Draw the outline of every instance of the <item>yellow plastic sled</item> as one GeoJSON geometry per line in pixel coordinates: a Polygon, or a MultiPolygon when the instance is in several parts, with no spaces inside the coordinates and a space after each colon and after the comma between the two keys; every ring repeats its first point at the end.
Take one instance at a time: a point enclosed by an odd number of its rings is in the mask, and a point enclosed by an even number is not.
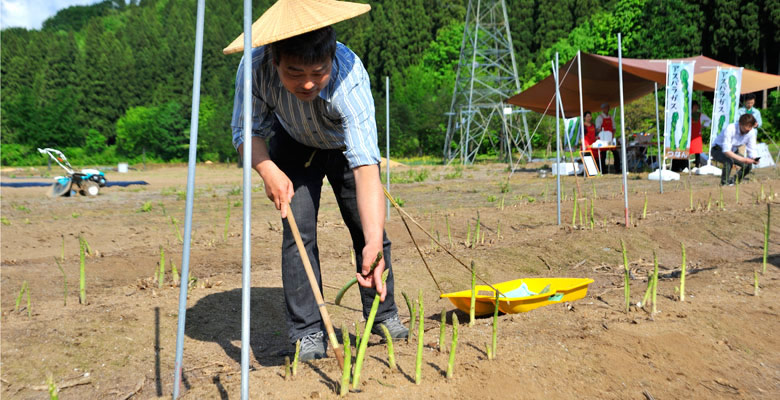
{"type": "MultiPolygon", "coordinates": [[[[574,301],[586,297],[588,285],[595,282],[591,279],[583,278],[528,278],[504,282],[493,285],[497,290],[505,295],[499,298],[499,311],[506,314],[525,312],[551,304],[574,301]]],[[[495,309],[495,291],[487,285],[476,285],[475,315],[481,316],[493,313],[495,309]]],[[[442,294],[439,298],[447,298],[460,310],[468,313],[470,307],[471,289],[457,292],[442,294]]]]}

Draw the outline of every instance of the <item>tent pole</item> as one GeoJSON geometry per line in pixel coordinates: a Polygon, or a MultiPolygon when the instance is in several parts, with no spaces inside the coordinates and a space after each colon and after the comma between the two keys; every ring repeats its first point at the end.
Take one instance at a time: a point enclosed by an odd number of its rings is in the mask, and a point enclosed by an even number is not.
{"type": "Polygon", "coordinates": [[[626,148],[627,144],[625,137],[624,108],[623,78],[622,71],[622,58],[621,35],[622,34],[618,33],[618,48],[619,70],[620,103],[621,127],[621,157],[623,180],[623,187],[625,207],[625,225],[628,229],[629,223],[629,212],[627,186],[626,148]]]}
{"type": "Polygon", "coordinates": [[[201,72],[202,62],[205,0],[199,0],[197,4],[196,31],[194,63],[193,88],[191,110],[191,121],[188,166],[184,234],[182,254],[179,303],[177,327],[174,381],[172,399],[178,399],[182,377],[183,344],[185,329],[188,284],[193,206],[198,132],[201,72]]]}
{"type": "Polygon", "coordinates": [[[657,160],[659,171],[659,179],[660,193],[663,194],[663,184],[661,164],[661,159],[662,155],[661,151],[660,130],[660,124],[659,113],[658,100],[657,96],[658,92],[657,82],[655,82],[655,93],[654,91],[655,97],[656,120],[657,138],[658,156],[657,160]]]}
{"type": "Polygon", "coordinates": [[[584,151],[586,150],[584,140],[585,131],[584,130],[584,115],[583,102],[582,87],[581,62],[581,51],[578,50],[577,58],[578,68],[578,74],[579,94],[580,116],[580,136],[581,150],[584,151]]]}
{"type": "Polygon", "coordinates": [[[243,133],[244,137],[243,148],[243,228],[242,237],[243,241],[242,250],[242,317],[241,340],[241,400],[249,400],[249,378],[250,322],[251,274],[251,209],[252,189],[251,185],[252,171],[252,78],[252,0],[244,0],[244,55],[243,108],[244,126],[243,133]]]}
{"type": "MultiPolygon", "coordinates": [[[[390,83],[389,76],[386,76],[386,159],[387,163],[386,168],[386,181],[387,191],[390,191],[390,148],[390,127],[389,129],[390,118],[389,105],[390,107],[389,99],[390,83]]],[[[390,216],[390,203],[389,199],[386,199],[386,203],[387,213],[386,218],[389,222],[390,216]]]]}
{"type": "Polygon", "coordinates": [[[559,100],[559,78],[557,73],[558,67],[558,53],[556,52],[555,62],[553,66],[553,71],[555,80],[556,110],[556,187],[557,209],[557,224],[561,226],[561,163],[560,152],[561,148],[560,127],[560,109],[557,103],[559,100]]]}

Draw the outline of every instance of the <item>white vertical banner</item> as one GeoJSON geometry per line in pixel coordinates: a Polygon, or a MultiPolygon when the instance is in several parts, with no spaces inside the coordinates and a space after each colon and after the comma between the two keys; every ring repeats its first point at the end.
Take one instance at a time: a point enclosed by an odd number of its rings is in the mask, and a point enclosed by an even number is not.
{"type": "Polygon", "coordinates": [[[689,154],[691,130],[691,113],[694,67],[695,61],[689,62],[667,62],[667,74],[665,108],[664,148],[665,158],[670,159],[688,159],[689,154]]]}
{"type": "Polygon", "coordinates": [[[574,118],[569,118],[564,120],[565,126],[566,144],[573,149],[579,144],[580,134],[580,129],[579,116],[574,118]]]}
{"type": "Polygon", "coordinates": [[[710,146],[715,137],[720,134],[725,127],[736,122],[741,86],[742,72],[743,68],[722,68],[718,67],[716,86],[714,94],[712,119],[710,139],[710,146]]]}

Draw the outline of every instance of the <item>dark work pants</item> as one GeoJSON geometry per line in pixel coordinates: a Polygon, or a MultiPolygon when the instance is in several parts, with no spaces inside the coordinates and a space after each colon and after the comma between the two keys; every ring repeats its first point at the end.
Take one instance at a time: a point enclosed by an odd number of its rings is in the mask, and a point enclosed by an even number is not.
{"type": "Polygon", "coordinates": [[[720,185],[727,185],[733,164],[740,167],[740,171],[736,175],[736,179],[740,181],[752,170],[752,164],[745,164],[741,162],[733,160],[724,154],[722,148],[719,146],[713,146],[711,153],[713,159],[724,164],[722,171],[720,185]]]}
{"type": "MultiPolygon", "coordinates": [[[[365,242],[357,204],[356,183],[353,172],[341,150],[325,150],[312,148],[294,141],[277,122],[269,144],[269,151],[271,158],[293,183],[295,193],[290,205],[321,291],[322,285],[317,238],[317,222],[323,178],[327,177],[335,195],[343,219],[351,236],[356,257],[357,273],[362,270],[362,253],[365,242]]],[[[288,222],[285,218],[283,224],[282,261],[282,277],[286,306],[289,337],[292,343],[305,336],[324,330],[319,310],[288,222]]],[[[391,244],[385,232],[383,246],[385,266],[390,272],[387,278],[387,295],[385,301],[380,303],[376,318],[377,322],[388,318],[398,312],[394,300],[394,282],[391,264],[391,244]]],[[[372,288],[359,287],[363,308],[363,314],[367,319],[376,291],[372,288]]]]}

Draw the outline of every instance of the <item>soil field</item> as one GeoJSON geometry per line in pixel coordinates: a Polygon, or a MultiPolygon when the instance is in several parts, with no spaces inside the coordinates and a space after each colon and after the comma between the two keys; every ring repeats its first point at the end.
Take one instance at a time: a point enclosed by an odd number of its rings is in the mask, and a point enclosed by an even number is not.
{"type": "MultiPolygon", "coordinates": [[[[384,343],[375,335],[370,340],[359,391],[350,393],[347,398],[384,399],[527,399],[544,397],[602,399],[780,399],[780,223],[771,223],[767,273],[761,273],[767,202],[774,205],[775,222],[780,214],[780,169],[760,169],[748,183],[719,190],[717,177],[683,175],[683,181],[664,183],[664,194],[642,173],[629,176],[630,228],[625,228],[621,176],[563,178],[562,226],[556,224],[555,177],[539,178],[536,165],[526,165],[510,177],[505,165],[495,164],[461,168],[438,166],[394,168],[394,183],[390,190],[408,213],[466,264],[474,260],[479,276],[492,283],[530,277],[573,277],[594,279],[584,299],[498,317],[497,357],[488,361],[484,346],[491,340],[492,317],[478,318],[475,325],[439,293],[395,210],[387,224],[401,318],[407,324],[410,315],[401,297],[402,290],[414,298],[424,290],[424,352],[421,385],[414,385],[417,338],[395,343],[398,370],[389,370],[384,343]],[[461,321],[454,378],[445,380],[448,352],[437,349],[441,310],[461,321]],[[660,266],[656,315],[636,305],[644,296],[655,250],[660,266]],[[625,312],[621,239],[625,242],[631,273],[631,310],[625,312]],[[678,300],[681,242],[688,252],[684,303],[678,300]],[[586,211],[572,223],[573,194],[579,186],[578,209],[586,211]],[[481,225],[479,242],[466,244],[470,230],[472,238],[478,217],[481,225]],[[759,295],[754,297],[754,271],[758,271],[759,295]],[[641,218],[646,197],[647,215],[641,218]]],[[[2,188],[1,285],[2,399],[47,399],[47,376],[60,388],[60,399],[117,399],[170,397],[172,392],[179,288],[172,279],[170,263],[181,269],[186,165],[108,174],[108,180],[147,180],[149,186],[105,187],[97,197],[46,198],[46,188],[2,188]],[[86,305],[78,304],[79,235],[87,241],[93,253],[86,256],[86,305]],[[167,263],[163,288],[154,279],[162,248],[167,263]],[[25,281],[31,298],[23,296],[17,311],[15,301],[25,281]],[[55,260],[64,256],[61,273],[55,260]]],[[[239,399],[240,390],[242,222],[241,171],[233,166],[200,164],[197,169],[184,360],[183,399],[239,399]]],[[[291,380],[283,379],[284,354],[293,348],[287,341],[280,267],[281,222],[255,175],[252,199],[252,294],[250,394],[252,398],[336,398],[341,373],[334,357],[303,364],[291,380]]],[[[349,236],[329,186],[325,181],[318,227],[325,299],[334,325],[351,330],[362,318],[356,289],[350,289],[340,307],[332,303],[338,289],[352,277],[349,236]]],[[[443,292],[469,289],[470,273],[415,226],[410,228],[443,292]]],[[[40,175],[44,170],[3,171],[3,182],[40,175]]]]}

